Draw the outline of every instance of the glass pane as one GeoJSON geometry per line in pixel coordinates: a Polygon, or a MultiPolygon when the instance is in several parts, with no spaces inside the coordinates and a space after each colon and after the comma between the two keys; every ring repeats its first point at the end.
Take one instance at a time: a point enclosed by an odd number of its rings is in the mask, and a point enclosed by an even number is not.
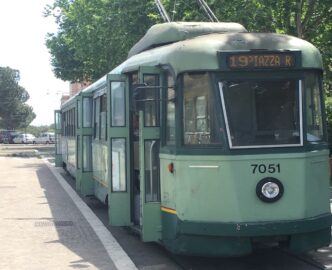
{"type": "Polygon", "coordinates": [[[104,96],[101,96],[100,116],[100,137],[102,140],[106,140],[107,136],[107,100],[106,95],[102,95],[104,96]]]}
{"type": "Polygon", "coordinates": [[[126,139],[122,138],[117,138],[119,139],[112,139],[112,191],[126,191],[126,139]]]}
{"type": "Polygon", "coordinates": [[[173,77],[169,75],[168,78],[167,102],[167,113],[166,134],[166,144],[170,145],[174,145],[175,143],[175,95],[174,82],[173,77]]]}
{"type": "MultiPolygon", "coordinates": [[[[152,87],[153,88],[146,88],[140,89],[135,98],[137,101],[137,110],[140,110],[144,111],[144,124],[146,127],[159,126],[159,102],[160,104],[159,95],[160,89],[157,87],[156,88],[152,87]]],[[[159,86],[159,75],[144,75],[144,83],[148,86],[155,86],[159,86]]]]}
{"type": "Polygon", "coordinates": [[[57,130],[61,130],[61,112],[56,112],[55,115],[55,127],[57,130]]]}
{"type": "Polygon", "coordinates": [[[234,147],[239,146],[251,147],[264,146],[291,145],[301,145],[300,101],[300,95],[299,82],[296,80],[253,80],[251,81],[224,81],[220,83],[222,101],[225,110],[228,129],[230,134],[228,134],[230,145],[234,147]]]}
{"type": "Polygon", "coordinates": [[[146,202],[155,202],[160,201],[160,182],[159,159],[159,140],[146,140],[145,143],[145,161],[144,159],[145,165],[145,198],[146,202]]]}
{"type": "Polygon", "coordinates": [[[208,74],[204,73],[205,74],[185,74],[184,77],[184,144],[221,144],[221,129],[216,117],[217,114],[215,110],[215,100],[211,90],[210,82],[208,74]]]}
{"type": "Polygon", "coordinates": [[[86,172],[91,172],[92,170],[92,136],[83,136],[83,170],[86,172]]]}
{"type": "Polygon", "coordinates": [[[71,119],[72,121],[71,114],[71,110],[68,110],[67,115],[68,113],[68,136],[71,136],[72,134],[72,126],[71,119]]]}
{"type": "Polygon", "coordinates": [[[111,126],[125,126],[125,82],[111,82],[111,105],[112,111],[111,122],[111,126]]]}
{"type": "Polygon", "coordinates": [[[57,134],[55,134],[55,138],[56,150],[56,154],[61,154],[61,135],[57,134]]]}
{"type": "Polygon", "coordinates": [[[80,136],[77,136],[77,145],[76,143],[77,151],[76,162],[77,162],[76,166],[79,170],[80,168],[81,152],[80,136]]]}
{"type": "Polygon", "coordinates": [[[76,114],[77,116],[76,111],[75,107],[72,111],[72,115],[73,119],[72,123],[73,127],[73,136],[76,136],[76,125],[77,121],[76,114]]]}
{"type": "Polygon", "coordinates": [[[84,98],[83,99],[83,127],[87,128],[92,127],[92,98],[88,98],[86,97],[84,98]]]}
{"type": "Polygon", "coordinates": [[[95,99],[94,100],[94,137],[95,139],[99,139],[100,137],[100,99],[99,97],[95,99]]]}
{"type": "Polygon", "coordinates": [[[313,74],[309,74],[311,75],[306,76],[305,83],[306,100],[307,124],[307,141],[311,142],[323,140],[323,126],[322,115],[321,102],[320,89],[318,77],[313,74]]]}
{"type": "Polygon", "coordinates": [[[65,135],[65,116],[63,112],[61,115],[61,135],[65,135]]]}
{"type": "Polygon", "coordinates": [[[77,127],[80,128],[81,128],[81,101],[79,101],[81,100],[77,101],[77,127]]]}

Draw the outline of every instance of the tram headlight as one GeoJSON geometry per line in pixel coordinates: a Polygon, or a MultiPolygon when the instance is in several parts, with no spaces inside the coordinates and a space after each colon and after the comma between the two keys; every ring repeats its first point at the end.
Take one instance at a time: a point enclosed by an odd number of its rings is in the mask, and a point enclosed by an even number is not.
{"type": "Polygon", "coordinates": [[[282,183],[277,179],[272,177],[268,177],[259,181],[259,182],[256,187],[256,193],[260,200],[264,201],[265,202],[274,202],[278,200],[282,197],[284,190],[282,183]]]}

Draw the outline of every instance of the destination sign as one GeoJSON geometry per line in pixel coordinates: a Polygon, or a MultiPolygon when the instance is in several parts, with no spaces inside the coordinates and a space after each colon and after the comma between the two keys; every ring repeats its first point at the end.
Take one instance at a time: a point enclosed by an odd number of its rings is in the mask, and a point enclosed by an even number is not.
{"type": "Polygon", "coordinates": [[[257,68],[261,69],[268,68],[290,68],[295,66],[295,58],[294,54],[290,53],[246,53],[244,54],[229,54],[227,58],[227,64],[229,68],[234,69],[253,69],[257,68]]]}

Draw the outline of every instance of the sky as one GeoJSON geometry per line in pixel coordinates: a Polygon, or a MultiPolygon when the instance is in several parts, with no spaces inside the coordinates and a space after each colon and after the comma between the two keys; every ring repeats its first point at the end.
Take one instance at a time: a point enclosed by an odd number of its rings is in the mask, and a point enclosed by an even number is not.
{"type": "Polygon", "coordinates": [[[20,71],[20,79],[19,84],[28,91],[30,98],[27,103],[32,106],[36,116],[35,120],[31,124],[36,126],[43,125],[48,125],[54,123],[54,110],[59,109],[61,94],[69,92],[69,83],[56,79],[52,71],[52,67],[50,63],[50,55],[45,45],[45,37],[48,32],[57,32],[57,26],[52,18],[44,18],[42,14],[45,6],[53,3],[53,0],[0,0],[0,67],[9,67],[20,71]]]}

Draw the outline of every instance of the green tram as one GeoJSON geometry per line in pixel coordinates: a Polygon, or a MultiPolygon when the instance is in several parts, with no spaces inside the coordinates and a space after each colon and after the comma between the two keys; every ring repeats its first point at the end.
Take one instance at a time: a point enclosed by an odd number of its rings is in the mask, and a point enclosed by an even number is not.
{"type": "Polygon", "coordinates": [[[102,78],[66,102],[55,115],[57,132],[56,165],[65,167],[76,179],[76,190],[84,195],[93,195],[108,205],[110,224],[116,226],[130,226],[139,232],[142,240],[159,242],[173,253],[208,256],[235,256],[251,253],[256,243],[266,242],[280,245],[293,252],[302,252],[329,245],[331,232],[328,150],[322,87],[322,60],[319,51],[310,43],[295,37],[271,33],[248,33],[244,27],[235,23],[172,23],[154,25],[139,42],[131,49],[127,60],[102,78]]]}

